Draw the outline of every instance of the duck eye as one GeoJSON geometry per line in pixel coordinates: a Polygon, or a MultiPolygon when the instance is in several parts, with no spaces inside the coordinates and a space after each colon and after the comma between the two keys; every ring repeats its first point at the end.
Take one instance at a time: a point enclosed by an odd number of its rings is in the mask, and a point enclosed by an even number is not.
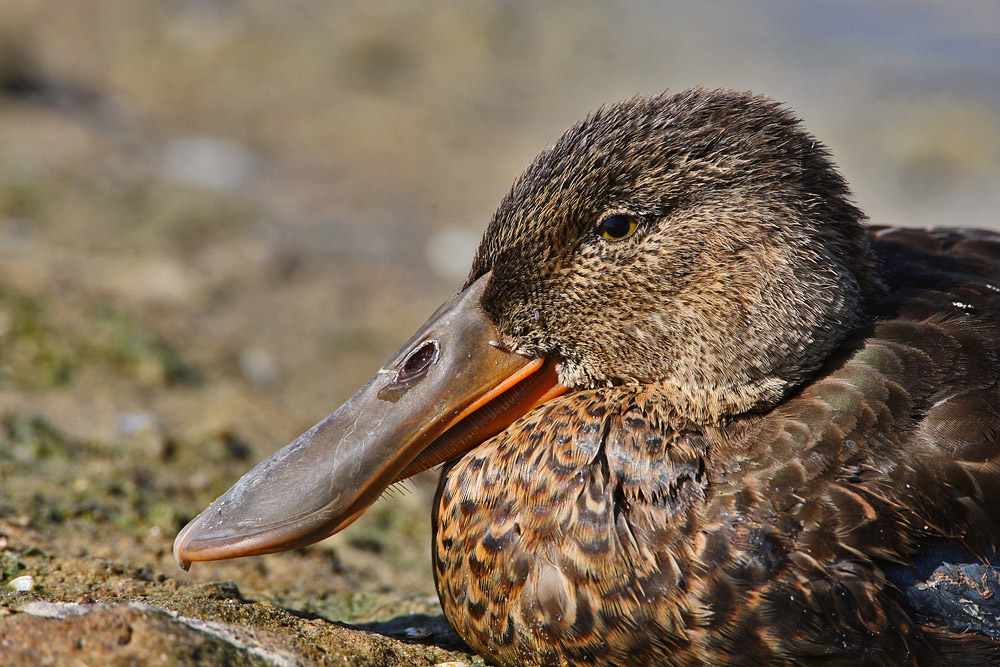
{"type": "Polygon", "coordinates": [[[624,239],[634,233],[638,225],[634,217],[626,214],[616,214],[608,217],[601,222],[598,226],[598,233],[602,238],[615,241],[624,239]]]}

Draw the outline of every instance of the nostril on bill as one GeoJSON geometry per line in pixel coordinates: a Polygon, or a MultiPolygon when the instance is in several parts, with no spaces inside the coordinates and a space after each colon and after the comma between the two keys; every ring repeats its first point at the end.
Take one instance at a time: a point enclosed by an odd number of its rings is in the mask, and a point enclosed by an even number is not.
{"type": "Polygon", "coordinates": [[[377,394],[380,399],[387,400],[394,403],[414,385],[421,380],[438,360],[440,355],[440,343],[435,339],[430,339],[422,342],[413,349],[399,365],[394,378],[384,387],[377,394]]]}
{"type": "Polygon", "coordinates": [[[421,378],[439,357],[440,347],[437,340],[431,339],[423,342],[410,353],[401,365],[395,381],[397,383],[410,382],[421,378]]]}

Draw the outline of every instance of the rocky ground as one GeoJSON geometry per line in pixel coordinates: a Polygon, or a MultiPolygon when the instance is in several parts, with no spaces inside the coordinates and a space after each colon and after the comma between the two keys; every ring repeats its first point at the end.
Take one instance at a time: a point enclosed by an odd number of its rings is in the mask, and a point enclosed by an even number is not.
{"type": "Polygon", "coordinates": [[[697,84],[755,88],[790,101],[833,148],[865,207],[879,223],[992,225],[1000,199],[1000,89],[995,71],[999,26],[988,4],[912,2],[904,15],[872,3],[815,3],[807,16],[792,2],[771,2],[767,11],[673,8],[641,2],[625,8],[579,3],[349,3],[117,0],[75,2],[0,0],[0,664],[479,664],[444,623],[434,593],[429,561],[431,472],[396,490],[341,535],[293,553],[178,569],[169,550],[176,531],[251,466],[331,411],[373,372],[465,276],[478,235],[510,181],[534,153],[584,112],[610,99],[697,84]]]}

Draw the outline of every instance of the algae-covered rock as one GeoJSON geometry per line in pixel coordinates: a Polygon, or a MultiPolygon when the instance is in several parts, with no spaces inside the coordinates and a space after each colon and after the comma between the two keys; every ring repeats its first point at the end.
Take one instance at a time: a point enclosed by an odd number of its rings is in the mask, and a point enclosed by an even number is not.
{"type": "Polygon", "coordinates": [[[205,626],[151,607],[30,603],[0,619],[0,640],[6,665],[62,665],[74,663],[116,665],[140,664],[285,665],[295,664],[294,653],[280,650],[280,642],[274,637],[257,638],[225,626],[205,626]]]}
{"type": "Polygon", "coordinates": [[[35,583],[31,590],[16,590],[6,585],[0,593],[0,657],[4,665],[70,664],[341,665],[432,665],[442,663],[483,664],[468,652],[444,620],[435,601],[398,595],[347,593],[311,597],[309,591],[298,591],[299,608],[283,607],[268,601],[248,599],[234,582],[189,583],[143,567],[127,566],[94,557],[55,555],[36,548],[17,550],[17,543],[38,537],[34,530],[9,524],[3,525],[7,547],[0,555],[6,582],[30,576],[35,583]],[[303,607],[322,608],[326,614],[303,611],[303,607]]]}
{"type": "Polygon", "coordinates": [[[187,616],[147,603],[101,604],[60,603],[33,601],[13,609],[7,608],[0,622],[0,645],[5,665],[127,664],[268,665],[287,666],[308,664],[325,665],[430,665],[446,662],[464,662],[464,656],[432,647],[409,644],[381,635],[265,607],[245,603],[232,611],[230,622],[187,616]],[[274,629],[262,629],[264,625],[281,626],[274,629]]]}

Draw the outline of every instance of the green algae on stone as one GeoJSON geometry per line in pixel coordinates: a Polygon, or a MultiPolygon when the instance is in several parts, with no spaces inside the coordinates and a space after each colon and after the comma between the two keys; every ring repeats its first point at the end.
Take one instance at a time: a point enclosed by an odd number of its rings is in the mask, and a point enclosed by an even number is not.
{"type": "MultiPolygon", "coordinates": [[[[481,666],[482,661],[468,653],[440,615],[399,615],[399,606],[383,595],[380,603],[353,598],[358,609],[381,608],[371,622],[361,627],[350,627],[313,612],[248,599],[232,581],[190,585],[146,568],[122,565],[95,558],[51,557],[36,554],[23,556],[24,570],[32,572],[41,586],[30,592],[0,594],[0,641],[5,641],[16,664],[22,664],[31,646],[36,646],[46,632],[54,638],[43,654],[55,662],[83,658],[90,660],[150,660],[166,654],[170,664],[431,665],[447,662],[481,666]],[[407,630],[417,625],[435,629],[422,643],[407,640],[407,630]]],[[[30,531],[11,530],[17,541],[30,539],[30,531]]]]}
{"type": "Polygon", "coordinates": [[[41,303],[36,299],[6,288],[0,283],[0,387],[8,385],[18,389],[38,389],[65,384],[70,378],[72,371],[71,349],[66,340],[55,332],[43,317],[41,303]]]}

